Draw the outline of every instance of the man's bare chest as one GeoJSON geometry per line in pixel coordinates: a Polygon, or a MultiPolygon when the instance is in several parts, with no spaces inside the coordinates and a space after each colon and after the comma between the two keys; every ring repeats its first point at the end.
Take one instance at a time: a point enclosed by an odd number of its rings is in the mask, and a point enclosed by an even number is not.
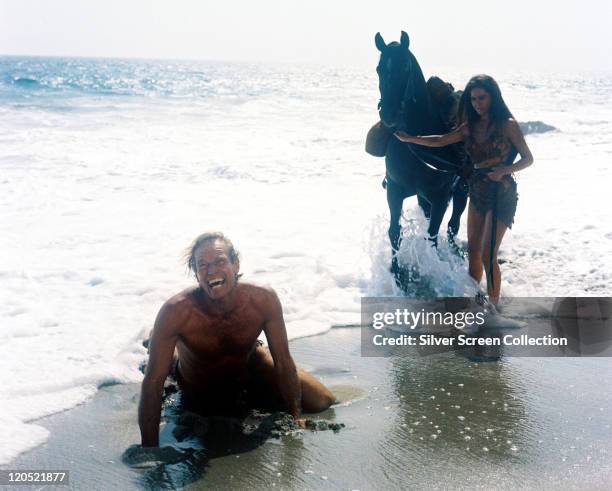
{"type": "Polygon", "coordinates": [[[249,354],[252,350],[255,343],[263,328],[265,319],[255,311],[251,309],[246,309],[236,314],[229,314],[225,316],[208,316],[197,313],[192,316],[181,331],[178,341],[194,355],[201,359],[214,360],[212,359],[238,357],[249,354]]]}

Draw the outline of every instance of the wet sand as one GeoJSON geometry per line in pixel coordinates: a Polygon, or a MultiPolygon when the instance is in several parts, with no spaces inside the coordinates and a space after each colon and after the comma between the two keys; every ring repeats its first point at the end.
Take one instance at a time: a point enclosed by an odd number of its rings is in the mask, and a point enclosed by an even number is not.
{"type": "Polygon", "coordinates": [[[203,430],[203,438],[181,436],[174,418],[161,432],[161,445],[172,445],[175,453],[166,455],[168,462],[131,467],[122,462],[122,453],[139,440],[137,419],[138,385],[119,385],[102,388],[90,403],[39,421],[52,432],[47,444],[23,455],[4,468],[33,469],[70,469],[71,489],[263,489],[453,489],[457,488],[506,489],[609,489],[612,477],[612,360],[608,358],[523,358],[503,357],[497,361],[479,362],[462,352],[446,352],[424,356],[408,348],[404,356],[391,358],[361,357],[359,328],[335,328],[324,335],[299,339],[290,344],[296,362],[332,386],[343,399],[350,399],[315,417],[347,425],[339,431],[306,431],[284,435],[245,436],[237,425],[220,421],[203,430]]]}

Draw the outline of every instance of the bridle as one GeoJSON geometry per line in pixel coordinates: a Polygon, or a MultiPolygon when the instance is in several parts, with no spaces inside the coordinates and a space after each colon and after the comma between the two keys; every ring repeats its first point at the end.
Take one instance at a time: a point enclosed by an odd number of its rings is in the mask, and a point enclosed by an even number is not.
{"type": "MultiPolygon", "coordinates": [[[[435,171],[454,174],[461,170],[462,166],[438,156],[433,153],[422,146],[408,143],[406,145],[417,161],[435,171]],[[436,164],[448,167],[456,170],[450,170],[440,169],[436,164]]],[[[404,73],[407,74],[407,78],[403,94],[400,103],[400,110],[399,117],[400,125],[394,129],[399,130],[404,129],[406,118],[406,111],[409,105],[417,103],[414,77],[412,76],[413,66],[413,60],[408,56],[404,69],[404,73]]],[[[382,106],[382,97],[378,103],[378,111],[382,106]]]]}
{"type": "MultiPolygon", "coordinates": [[[[416,104],[415,84],[412,76],[411,75],[413,66],[412,65],[412,61],[410,57],[407,58],[407,63],[403,71],[406,74],[407,78],[403,94],[400,100],[400,111],[399,118],[401,122],[400,126],[397,126],[396,129],[403,129],[405,118],[405,112],[409,103],[416,104]]],[[[382,96],[377,105],[377,109],[380,110],[382,106],[382,96]]]]}

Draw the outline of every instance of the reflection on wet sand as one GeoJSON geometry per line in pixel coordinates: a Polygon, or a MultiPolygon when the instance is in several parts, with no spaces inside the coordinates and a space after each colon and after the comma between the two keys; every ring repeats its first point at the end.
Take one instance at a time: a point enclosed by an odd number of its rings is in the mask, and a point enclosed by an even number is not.
{"type": "MultiPolygon", "coordinates": [[[[160,432],[160,448],[144,448],[139,445],[132,445],[122,455],[123,462],[140,473],[140,482],[146,488],[168,487],[173,488],[186,486],[203,478],[212,460],[249,453],[249,465],[261,470],[264,476],[270,472],[270,464],[260,457],[265,454],[252,452],[270,439],[277,439],[299,435],[302,431],[293,418],[284,412],[262,413],[256,410],[251,410],[243,417],[203,416],[183,409],[180,400],[180,392],[173,389],[166,391],[169,395],[164,402],[163,418],[166,423],[160,432]]],[[[345,425],[322,419],[305,418],[306,430],[339,432],[345,425]]],[[[292,455],[289,459],[284,453],[281,465],[290,478],[294,473],[292,467],[300,460],[300,456],[294,454],[303,446],[297,437],[292,447],[292,455]]],[[[333,416],[333,409],[326,411],[327,416],[333,416]]],[[[172,388],[171,382],[166,388],[172,388]]]]}
{"type": "Polygon", "coordinates": [[[402,357],[360,357],[360,329],[334,329],[323,336],[301,339],[291,343],[296,361],[332,387],[345,387],[335,392],[344,402],[316,417],[347,425],[340,432],[322,431],[291,434],[261,441],[249,422],[200,419],[184,413],[182,418],[167,411],[160,444],[167,449],[147,455],[131,455],[130,466],[120,462],[122,452],[140,439],[136,419],[139,385],[119,385],[102,388],[90,403],[40,422],[52,432],[48,444],[28,453],[12,464],[16,468],[70,469],[71,484],[77,489],[116,489],[128,490],[185,488],[191,491],[209,489],[416,489],[482,488],[509,489],[607,489],[612,478],[610,459],[612,451],[612,392],[607,381],[612,375],[610,358],[518,358],[505,355],[495,362],[475,362],[461,351],[451,351],[425,356],[414,349],[402,357]]]}
{"type": "Polygon", "coordinates": [[[479,364],[457,359],[463,357],[460,352],[444,356],[426,357],[418,359],[395,358],[390,365],[390,379],[399,402],[397,431],[389,433],[389,440],[403,446],[410,440],[421,449],[429,451],[458,450],[465,455],[466,462],[471,458],[469,454],[487,454],[488,458],[502,461],[515,456],[518,449],[522,446],[525,428],[526,410],[513,382],[511,373],[498,363],[479,364]]]}

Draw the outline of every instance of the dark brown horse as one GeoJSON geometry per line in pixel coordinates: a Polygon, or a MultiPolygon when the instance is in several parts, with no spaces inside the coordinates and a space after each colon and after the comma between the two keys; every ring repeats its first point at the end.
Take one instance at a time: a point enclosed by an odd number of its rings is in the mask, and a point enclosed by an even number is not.
{"type": "MultiPolygon", "coordinates": [[[[457,186],[458,178],[457,173],[462,165],[459,153],[453,148],[429,149],[401,142],[393,136],[388,143],[385,157],[386,169],[386,190],[390,216],[389,238],[393,252],[391,269],[401,287],[402,277],[396,256],[400,243],[400,218],[404,199],[416,195],[420,205],[429,221],[428,234],[432,244],[436,246],[439,227],[452,195],[453,198],[453,212],[449,225],[449,235],[455,236],[459,228],[459,221],[467,203],[467,191],[463,185],[457,186]]],[[[381,54],[377,69],[380,90],[379,115],[383,124],[394,131],[401,130],[413,135],[442,134],[447,132],[447,128],[431,102],[422,71],[416,59],[409,49],[409,36],[402,30],[400,42],[385,43],[379,32],[375,37],[375,44],[381,54]]]]}

